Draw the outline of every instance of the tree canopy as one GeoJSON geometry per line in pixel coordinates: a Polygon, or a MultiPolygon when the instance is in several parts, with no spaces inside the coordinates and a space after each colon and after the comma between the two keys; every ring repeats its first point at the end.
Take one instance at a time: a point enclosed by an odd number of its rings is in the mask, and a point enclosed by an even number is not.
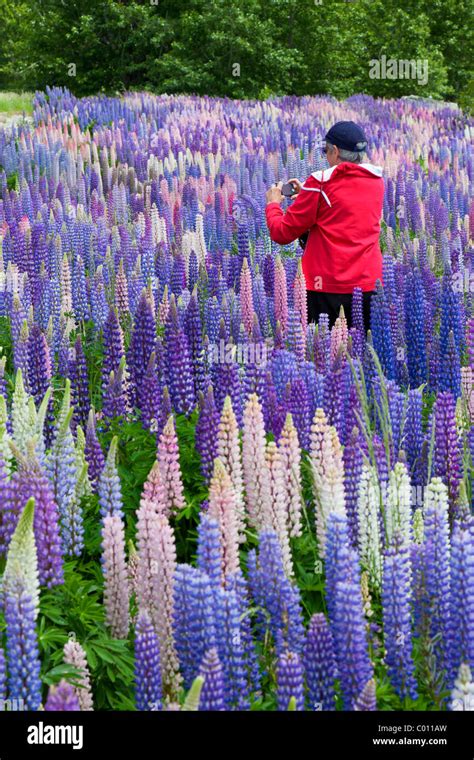
{"type": "Polygon", "coordinates": [[[287,94],[331,94],[339,98],[359,92],[391,98],[411,94],[457,100],[463,106],[473,99],[472,57],[474,20],[471,0],[379,0],[181,0],[0,0],[0,24],[3,32],[0,53],[0,89],[41,89],[48,85],[66,85],[77,95],[133,89],[250,98],[287,94]],[[426,62],[428,78],[371,77],[371,61],[382,58],[426,62]]]}

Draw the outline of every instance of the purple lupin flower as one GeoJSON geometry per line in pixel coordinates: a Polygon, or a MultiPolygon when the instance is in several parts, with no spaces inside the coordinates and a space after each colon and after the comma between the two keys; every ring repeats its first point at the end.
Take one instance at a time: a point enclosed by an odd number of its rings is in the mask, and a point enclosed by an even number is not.
{"type": "Polygon", "coordinates": [[[90,405],[89,394],[89,383],[88,378],[87,365],[80,336],[78,336],[75,343],[74,350],[74,355],[69,364],[69,377],[71,381],[71,390],[73,410],[73,430],[79,423],[84,429],[87,424],[88,414],[90,405]]]}
{"type": "Polygon", "coordinates": [[[219,659],[217,649],[213,647],[206,652],[202,661],[199,673],[204,679],[199,704],[199,711],[225,711],[224,690],[224,680],[222,666],[219,659]]]}
{"type": "Polygon", "coordinates": [[[88,464],[88,472],[93,488],[97,486],[98,480],[104,468],[105,460],[103,452],[96,434],[95,415],[94,409],[92,407],[89,412],[86,434],[85,456],[88,464]]]}
{"type": "Polygon", "coordinates": [[[6,698],[6,663],[4,651],[2,647],[0,647],[0,700],[3,702],[6,698]]]}
{"type": "Polygon", "coordinates": [[[13,485],[8,477],[8,473],[2,453],[0,451],[0,556],[5,555],[18,518],[18,514],[17,510],[19,506],[14,498],[13,485]]]}
{"type": "Polygon", "coordinates": [[[290,700],[294,698],[296,705],[296,710],[300,711],[304,710],[304,687],[303,670],[299,655],[293,652],[289,651],[281,654],[278,661],[277,670],[277,699],[279,711],[287,711],[289,706],[290,700]]]}
{"type": "Polygon", "coordinates": [[[161,709],[162,691],[159,642],[147,611],[140,611],[136,626],[135,647],[135,694],[137,710],[146,711],[161,709]]]}
{"type": "Polygon", "coordinates": [[[74,687],[65,680],[61,680],[59,684],[50,686],[47,699],[44,707],[45,711],[79,711],[80,709],[79,701],[74,690],[74,687]]]}
{"type": "Polygon", "coordinates": [[[116,372],[124,355],[123,335],[119,320],[117,308],[111,308],[104,326],[103,336],[104,350],[104,355],[102,369],[102,385],[103,389],[107,385],[111,371],[116,372]]]}
{"type": "Polygon", "coordinates": [[[308,697],[308,706],[310,710],[317,710],[330,711],[335,710],[335,692],[334,683],[337,676],[337,669],[331,630],[323,613],[316,613],[311,618],[305,640],[303,659],[308,697]]]}
{"type": "Polygon", "coordinates": [[[457,431],[455,400],[450,392],[440,392],[434,406],[435,443],[434,460],[434,475],[439,476],[448,487],[450,516],[453,520],[458,514],[458,504],[459,488],[462,477],[462,443],[457,431]]]}
{"type": "Polygon", "coordinates": [[[40,583],[50,588],[63,582],[63,560],[60,536],[59,519],[59,510],[49,481],[35,458],[31,449],[27,456],[20,461],[19,468],[13,475],[12,483],[17,504],[16,513],[18,514],[29,498],[33,497],[35,501],[34,522],[34,531],[38,557],[38,566],[40,583]]]}
{"type": "Polygon", "coordinates": [[[350,540],[353,547],[356,548],[358,538],[358,490],[363,461],[363,452],[360,443],[361,434],[358,427],[354,427],[347,441],[343,451],[344,473],[344,484],[345,502],[350,540]]]}
{"type": "Polygon", "coordinates": [[[417,698],[417,691],[412,653],[411,626],[411,568],[409,548],[403,541],[401,536],[396,535],[385,552],[382,588],[382,600],[384,637],[386,653],[385,660],[387,666],[388,674],[398,696],[402,699],[407,696],[413,699],[417,698]]]}
{"type": "Polygon", "coordinates": [[[133,406],[138,406],[140,388],[147,369],[151,354],[155,349],[156,339],[155,320],[151,304],[145,288],[141,294],[137,309],[135,315],[128,353],[128,363],[130,371],[131,382],[130,389],[131,401],[133,406]]]}
{"type": "Polygon", "coordinates": [[[160,413],[161,387],[158,376],[156,362],[156,353],[152,352],[144,378],[140,387],[138,405],[141,411],[142,424],[149,429],[155,426],[160,413]]]}
{"type": "Polygon", "coordinates": [[[165,370],[166,385],[168,386],[172,405],[177,414],[189,414],[193,411],[195,404],[195,395],[192,368],[187,339],[179,321],[174,294],[170,302],[170,307],[165,329],[165,352],[170,359],[167,364],[165,370]]]}
{"type": "Polygon", "coordinates": [[[205,396],[201,393],[199,400],[199,405],[200,409],[199,416],[196,426],[196,448],[201,458],[201,470],[206,482],[209,482],[213,471],[214,461],[218,452],[218,434],[220,418],[215,405],[212,385],[210,385],[205,396]]]}

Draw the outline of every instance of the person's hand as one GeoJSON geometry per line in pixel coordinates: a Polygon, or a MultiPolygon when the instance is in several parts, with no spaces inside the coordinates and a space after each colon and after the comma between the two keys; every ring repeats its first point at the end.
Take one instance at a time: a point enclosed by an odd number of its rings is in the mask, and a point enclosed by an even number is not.
{"type": "Polygon", "coordinates": [[[274,185],[270,188],[268,190],[266,194],[266,203],[268,204],[274,202],[280,203],[285,199],[281,192],[281,188],[284,183],[280,182],[274,185]]]}
{"type": "Polygon", "coordinates": [[[293,197],[295,197],[300,191],[303,185],[303,183],[297,178],[293,178],[288,180],[288,183],[290,183],[295,187],[296,191],[293,197]]]}

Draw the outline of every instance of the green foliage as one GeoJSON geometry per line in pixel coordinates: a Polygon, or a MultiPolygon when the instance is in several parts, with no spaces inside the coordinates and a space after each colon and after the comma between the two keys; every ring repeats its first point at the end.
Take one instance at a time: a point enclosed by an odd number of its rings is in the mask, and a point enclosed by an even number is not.
{"type": "Polygon", "coordinates": [[[457,99],[467,108],[473,105],[473,84],[471,54],[474,30],[472,3],[467,0],[407,0],[402,5],[394,0],[358,0],[352,3],[330,0],[316,5],[313,0],[235,0],[161,0],[156,4],[135,0],[78,0],[71,4],[54,0],[0,0],[0,19],[4,43],[0,56],[0,83],[1,87],[39,89],[51,84],[67,86],[78,95],[140,88],[160,92],[194,93],[239,98],[263,98],[280,95],[326,93],[342,99],[356,92],[389,97],[413,94],[457,99]],[[370,78],[370,62],[383,56],[394,59],[427,61],[429,75],[426,84],[414,79],[370,78]]]}

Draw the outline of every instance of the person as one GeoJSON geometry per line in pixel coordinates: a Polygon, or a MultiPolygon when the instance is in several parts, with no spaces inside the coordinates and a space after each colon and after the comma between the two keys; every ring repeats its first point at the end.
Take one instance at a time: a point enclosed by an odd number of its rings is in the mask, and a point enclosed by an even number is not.
{"type": "Polygon", "coordinates": [[[384,192],[382,168],[363,161],[367,140],[361,127],[351,121],[341,121],[332,126],[325,136],[323,149],[330,168],[314,172],[302,184],[296,177],[290,180],[296,191],[295,199],[284,213],[280,205],[284,197],[281,192],[282,182],[267,190],[265,214],[271,239],[278,244],[285,245],[308,234],[302,259],[302,266],[306,284],[309,321],[318,321],[320,314],[327,313],[331,327],[339,315],[341,305],[350,328],[352,324],[352,300],[354,287],[362,290],[364,324],[366,332],[370,325],[370,301],[378,279],[382,282],[382,257],[379,242],[384,192]]]}

